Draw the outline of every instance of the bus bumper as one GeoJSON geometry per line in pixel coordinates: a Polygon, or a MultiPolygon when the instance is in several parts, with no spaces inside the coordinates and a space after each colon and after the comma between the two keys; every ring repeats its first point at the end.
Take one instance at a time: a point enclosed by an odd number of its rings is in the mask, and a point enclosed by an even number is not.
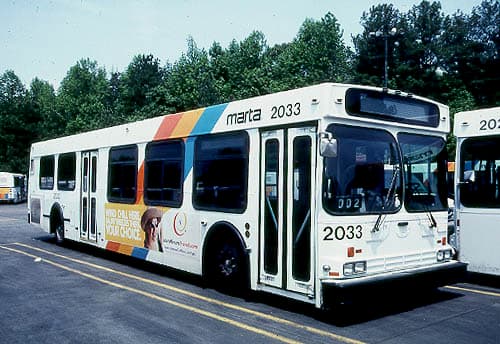
{"type": "Polygon", "coordinates": [[[430,266],[390,272],[369,276],[338,280],[321,280],[322,285],[323,307],[327,309],[329,305],[353,303],[364,298],[374,298],[389,293],[406,292],[411,289],[416,290],[430,289],[459,282],[464,280],[468,264],[456,261],[451,261],[430,266]]]}

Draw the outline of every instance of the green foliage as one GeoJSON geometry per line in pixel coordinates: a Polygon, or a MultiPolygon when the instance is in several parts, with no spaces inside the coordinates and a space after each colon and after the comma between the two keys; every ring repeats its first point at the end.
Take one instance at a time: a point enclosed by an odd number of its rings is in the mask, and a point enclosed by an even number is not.
{"type": "MultiPolygon", "coordinates": [[[[124,71],[115,71],[109,74],[95,61],[83,58],[70,68],[57,91],[47,82],[35,77],[27,91],[13,71],[6,71],[0,77],[0,170],[25,171],[31,142],[152,117],[324,82],[347,82],[382,86],[384,79],[385,45],[387,39],[388,86],[431,98],[449,105],[451,114],[480,107],[500,106],[500,2],[496,0],[485,0],[468,15],[458,11],[450,15],[444,15],[439,1],[424,0],[402,13],[391,4],[383,3],[372,7],[361,14],[362,33],[353,37],[354,51],[350,50],[342,40],[342,30],[335,16],[329,12],[321,20],[306,19],[291,42],[268,46],[264,33],[255,31],[241,41],[234,40],[225,48],[215,41],[208,51],[198,48],[193,38],[188,39],[186,52],[175,61],[162,66],[159,59],[151,55],[137,54],[124,71]]],[[[448,145],[449,156],[454,156],[455,144],[450,134],[448,145]]]]}
{"type": "Polygon", "coordinates": [[[57,111],[61,114],[63,121],[67,123],[63,134],[72,134],[84,131],[100,128],[109,124],[112,120],[113,110],[111,107],[111,91],[109,82],[106,77],[106,72],[104,68],[99,68],[97,62],[89,59],[81,59],[75,66],[71,67],[66,76],[61,83],[57,97],[57,111]]]}
{"type": "Polygon", "coordinates": [[[29,107],[27,100],[27,93],[25,87],[17,76],[13,71],[9,70],[0,75],[0,170],[14,172],[25,172],[27,166],[27,158],[29,154],[29,146],[32,141],[32,135],[33,125],[36,119],[29,107]]]}

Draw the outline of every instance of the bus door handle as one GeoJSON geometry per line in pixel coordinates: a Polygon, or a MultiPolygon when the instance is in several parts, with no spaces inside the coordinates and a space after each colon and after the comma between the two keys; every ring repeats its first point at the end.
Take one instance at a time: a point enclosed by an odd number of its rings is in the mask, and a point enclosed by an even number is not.
{"type": "Polygon", "coordinates": [[[408,222],[406,221],[402,222],[399,222],[398,225],[400,227],[408,226],[408,222]]]}

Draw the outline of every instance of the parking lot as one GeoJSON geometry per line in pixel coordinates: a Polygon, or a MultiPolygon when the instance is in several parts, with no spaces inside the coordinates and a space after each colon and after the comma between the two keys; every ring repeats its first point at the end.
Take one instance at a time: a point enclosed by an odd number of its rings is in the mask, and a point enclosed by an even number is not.
{"type": "Polygon", "coordinates": [[[242,297],[228,295],[205,287],[201,278],[76,244],[57,245],[52,237],[26,222],[26,204],[6,205],[0,206],[0,297],[2,313],[0,320],[0,339],[6,343],[86,343],[90,342],[101,343],[236,343],[241,342],[264,343],[465,343],[500,343],[500,290],[493,286],[465,283],[445,287],[435,291],[402,291],[396,295],[373,295],[371,303],[347,307],[337,308],[326,314],[307,305],[272,296],[255,293],[242,297]]]}

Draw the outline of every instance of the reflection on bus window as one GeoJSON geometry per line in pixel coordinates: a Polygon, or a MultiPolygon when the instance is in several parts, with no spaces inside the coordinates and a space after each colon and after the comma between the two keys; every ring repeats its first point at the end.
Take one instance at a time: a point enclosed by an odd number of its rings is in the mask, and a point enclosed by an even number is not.
{"type": "Polygon", "coordinates": [[[323,205],[327,211],[337,214],[395,212],[401,204],[401,183],[400,162],[395,138],[385,131],[365,128],[351,127],[339,125],[330,125],[328,129],[338,141],[338,153],[336,158],[325,158],[324,163],[323,186],[323,205]]]}
{"type": "Polygon", "coordinates": [[[40,162],[40,168],[39,181],[40,189],[52,190],[54,186],[54,175],[55,163],[54,156],[50,155],[52,156],[47,156],[41,157],[40,162]]]}
{"type": "Polygon", "coordinates": [[[137,146],[133,145],[128,146],[114,147],[110,149],[109,158],[109,164],[108,168],[109,172],[108,193],[108,199],[110,202],[123,203],[134,203],[136,198],[137,172],[137,167],[138,151],[137,146]]]}
{"type": "Polygon", "coordinates": [[[447,186],[446,177],[447,169],[445,141],[441,138],[437,137],[408,134],[399,134],[398,137],[403,155],[405,188],[405,206],[408,211],[430,211],[443,210],[447,208],[447,186]]]}
{"type": "Polygon", "coordinates": [[[76,153],[66,153],[59,155],[58,160],[58,178],[57,182],[58,186],[58,190],[63,190],[70,191],[75,189],[76,183],[76,153]]]}
{"type": "Polygon", "coordinates": [[[461,147],[460,186],[461,201],[464,206],[471,207],[500,208],[500,152],[498,148],[500,145],[500,138],[470,138],[465,141],[461,147]]]}
{"type": "Polygon", "coordinates": [[[182,203],[183,181],[184,173],[183,169],[184,155],[184,143],[180,140],[172,140],[170,141],[164,141],[149,143],[146,148],[145,167],[145,203],[149,205],[159,205],[175,207],[180,207],[182,203]]]}
{"type": "Polygon", "coordinates": [[[241,213],[246,209],[247,201],[247,187],[249,142],[248,135],[244,132],[206,136],[198,137],[195,143],[194,168],[194,172],[193,203],[196,209],[200,209],[221,211],[222,210],[230,212],[241,213]]]}

